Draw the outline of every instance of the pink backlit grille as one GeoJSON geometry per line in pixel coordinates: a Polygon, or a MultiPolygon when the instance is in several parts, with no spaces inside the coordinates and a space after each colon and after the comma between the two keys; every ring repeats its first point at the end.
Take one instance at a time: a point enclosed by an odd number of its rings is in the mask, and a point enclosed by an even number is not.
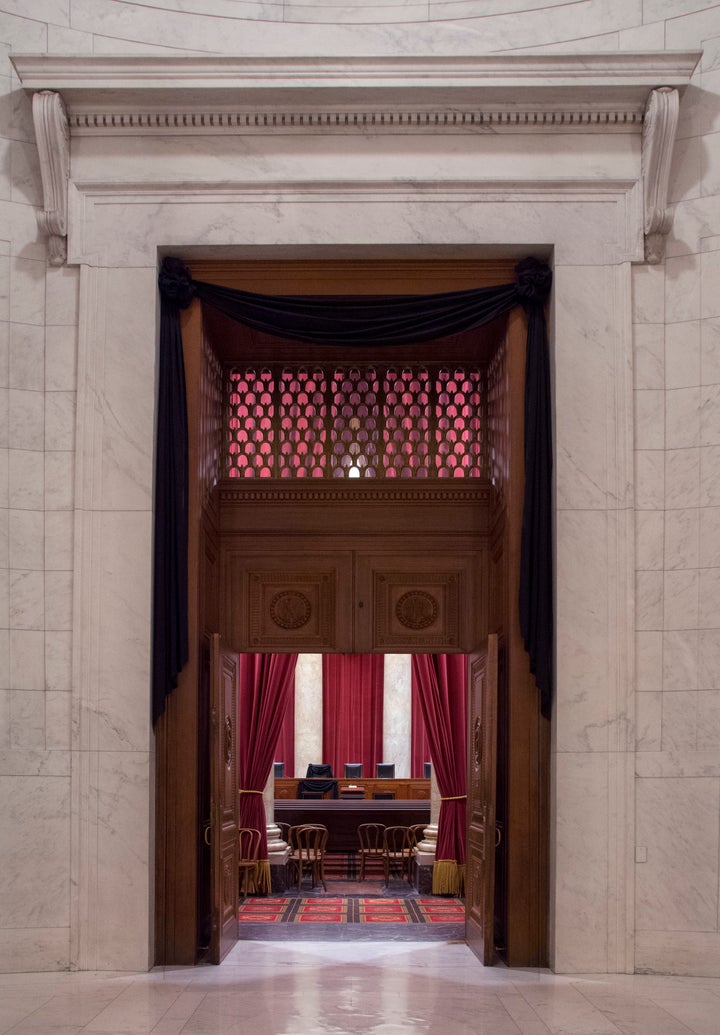
{"type": "Polygon", "coordinates": [[[264,478],[274,477],[275,459],[274,453],[276,408],[274,398],[274,377],[270,370],[256,371],[250,368],[243,371],[231,370],[229,381],[229,392],[228,447],[227,468],[229,477],[264,478]]]}
{"type": "Polygon", "coordinates": [[[280,477],[324,477],[328,461],[326,442],[327,405],[328,385],[326,374],[322,369],[309,370],[304,369],[296,370],[284,369],[279,376],[279,397],[280,401],[279,426],[278,472],[280,477]]]}
{"type": "Polygon", "coordinates": [[[438,372],[437,387],[437,428],[436,435],[437,447],[435,462],[438,477],[479,477],[481,473],[483,436],[482,431],[482,387],[479,372],[456,370],[442,370],[438,372]]]}
{"type": "Polygon", "coordinates": [[[479,369],[357,366],[329,368],[233,369],[228,375],[227,436],[226,469],[231,478],[454,478],[481,477],[484,445],[484,376],[479,369]]]}
{"type": "Polygon", "coordinates": [[[389,369],[385,377],[385,425],[383,462],[385,478],[427,478],[431,470],[430,459],[431,437],[429,415],[432,410],[430,395],[430,376],[427,370],[422,369],[414,370],[406,368],[401,370],[389,369]]]}
{"type": "Polygon", "coordinates": [[[377,476],[378,448],[380,433],[379,379],[375,369],[335,368],[332,378],[330,412],[331,473],[333,478],[373,478],[377,476]]]}

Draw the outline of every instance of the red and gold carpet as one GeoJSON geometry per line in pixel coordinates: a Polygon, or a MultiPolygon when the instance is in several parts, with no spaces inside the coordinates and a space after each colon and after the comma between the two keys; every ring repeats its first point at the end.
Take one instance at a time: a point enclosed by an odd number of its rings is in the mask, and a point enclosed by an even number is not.
{"type": "Polygon", "coordinates": [[[272,898],[251,897],[241,904],[238,918],[241,923],[289,923],[312,924],[322,923],[410,925],[415,924],[454,924],[463,923],[465,918],[465,908],[462,900],[426,897],[387,898],[381,897],[329,897],[319,898],[283,897],[272,898]]]}

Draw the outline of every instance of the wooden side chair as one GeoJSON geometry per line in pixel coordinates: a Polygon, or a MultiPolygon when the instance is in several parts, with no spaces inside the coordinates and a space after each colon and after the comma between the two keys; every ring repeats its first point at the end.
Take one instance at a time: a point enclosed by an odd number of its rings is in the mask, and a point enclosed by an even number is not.
{"type": "Polygon", "coordinates": [[[411,865],[412,847],[409,828],[404,826],[390,826],[385,829],[383,837],[383,858],[385,885],[389,884],[390,874],[393,869],[398,869],[401,880],[407,873],[408,882],[412,883],[411,865]]]}
{"type": "Polygon", "coordinates": [[[309,872],[313,889],[319,882],[327,892],[324,867],[328,836],[327,826],[319,825],[300,825],[290,829],[290,845],[291,849],[290,862],[297,874],[297,886],[300,891],[304,874],[309,872]]]}
{"type": "Polygon", "coordinates": [[[414,850],[424,837],[424,832],[428,824],[414,824],[409,827],[410,836],[412,849],[414,850]]]}
{"type": "Polygon", "coordinates": [[[360,881],[365,880],[365,862],[375,860],[382,863],[384,846],[383,841],[383,835],[386,828],[384,824],[371,822],[358,825],[358,830],[360,865],[359,877],[360,881]]]}
{"type": "Polygon", "coordinates": [[[252,892],[256,891],[256,879],[261,839],[260,831],[252,828],[240,828],[238,832],[238,857],[239,879],[239,891],[243,901],[252,892]]]}

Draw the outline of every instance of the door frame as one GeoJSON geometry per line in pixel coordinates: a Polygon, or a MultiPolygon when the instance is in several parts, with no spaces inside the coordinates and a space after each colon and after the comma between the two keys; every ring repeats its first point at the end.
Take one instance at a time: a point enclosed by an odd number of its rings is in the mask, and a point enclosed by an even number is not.
{"type": "MultiPolygon", "coordinates": [[[[519,533],[522,514],[523,466],[524,316],[518,309],[509,315],[508,338],[523,342],[523,348],[509,348],[507,357],[508,427],[508,477],[497,503],[492,546],[496,567],[488,630],[478,630],[478,646],[489,630],[502,636],[506,644],[508,699],[499,702],[500,714],[505,716],[505,779],[498,782],[508,791],[503,881],[507,896],[503,905],[506,943],[500,950],[509,965],[536,966],[548,963],[549,722],[540,716],[539,699],[519,632],[516,601],[519,582],[519,533]]],[[[198,737],[203,712],[200,644],[218,626],[217,569],[219,558],[217,504],[203,490],[199,432],[203,419],[201,398],[203,329],[199,304],[183,312],[183,335],[188,391],[189,452],[191,476],[189,496],[189,585],[197,587],[189,601],[190,659],[156,726],[156,838],[155,964],[191,964],[198,960],[196,895],[187,894],[188,886],[198,891],[196,843],[205,820],[197,812],[203,749],[198,737]]],[[[357,279],[359,266],[366,293],[382,293],[390,269],[394,270],[393,291],[403,293],[411,280],[416,294],[509,281],[514,263],[445,260],[434,262],[369,260],[365,263],[342,263],[327,261],[205,264],[192,272],[197,278],[269,293],[302,293],[303,282],[309,294],[318,276],[357,279]]],[[[343,293],[336,285],[331,293],[343,293]]]]}

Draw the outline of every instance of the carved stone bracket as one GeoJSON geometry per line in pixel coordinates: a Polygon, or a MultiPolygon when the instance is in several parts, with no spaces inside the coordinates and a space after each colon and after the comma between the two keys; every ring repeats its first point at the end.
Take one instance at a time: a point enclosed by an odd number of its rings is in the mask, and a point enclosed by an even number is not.
{"type": "Polygon", "coordinates": [[[667,206],[667,199],[673,148],[679,114],[679,93],[675,88],[661,87],[651,91],[645,113],[642,142],[642,161],[644,212],[645,255],[647,263],[656,264],[663,260],[665,246],[665,239],[672,225],[672,212],[667,206]]]}
{"type": "Polygon", "coordinates": [[[60,266],[65,263],[67,252],[67,224],[68,184],[70,165],[70,140],[66,108],[60,94],[53,91],[41,91],[33,95],[33,118],[40,163],[44,203],[44,210],[38,214],[38,221],[41,231],[48,234],[48,257],[51,265],[60,266]]]}

